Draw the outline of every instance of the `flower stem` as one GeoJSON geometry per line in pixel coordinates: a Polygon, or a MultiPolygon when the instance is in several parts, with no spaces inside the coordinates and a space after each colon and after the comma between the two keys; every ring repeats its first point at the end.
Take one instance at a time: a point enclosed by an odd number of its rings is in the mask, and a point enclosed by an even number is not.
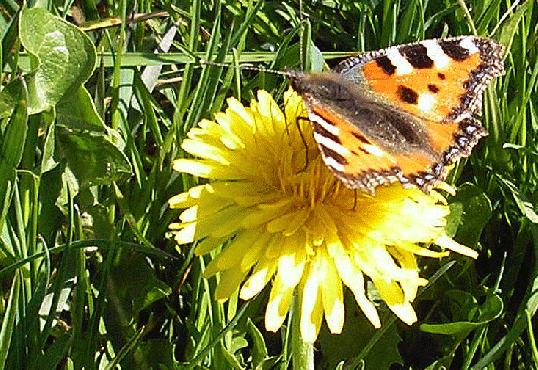
{"type": "Polygon", "coordinates": [[[293,306],[291,311],[292,339],[292,364],[294,370],[314,370],[314,348],[313,343],[306,342],[302,339],[300,325],[301,327],[301,298],[298,294],[296,289],[293,301],[293,306]]]}

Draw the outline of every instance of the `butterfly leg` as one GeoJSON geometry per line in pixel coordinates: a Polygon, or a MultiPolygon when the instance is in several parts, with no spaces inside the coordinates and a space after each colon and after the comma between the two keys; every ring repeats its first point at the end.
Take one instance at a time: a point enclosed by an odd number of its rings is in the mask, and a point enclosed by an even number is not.
{"type": "Polygon", "coordinates": [[[306,169],[309,163],[308,153],[309,149],[308,145],[304,136],[304,134],[299,124],[299,120],[303,120],[310,121],[308,117],[299,116],[296,120],[296,126],[302,141],[305,148],[305,164],[303,168],[300,172],[304,172],[306,169]]]}

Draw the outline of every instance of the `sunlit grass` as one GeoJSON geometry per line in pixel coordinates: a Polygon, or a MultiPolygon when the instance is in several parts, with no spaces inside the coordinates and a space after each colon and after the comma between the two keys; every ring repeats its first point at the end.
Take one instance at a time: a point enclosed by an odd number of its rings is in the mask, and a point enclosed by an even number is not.
{"type": "MultiPolygon", "coordinates": [[[[201,277],[210,257],[194,257],[194,245],[176,247],[167,226],[176,221],[179,211],[168,209],[167,200],[198,183],[198,179],[172,172],[172,160],[185,156],[180,145],[188,130],[225,107],[225,98],[234,96],[247,104],[260,88],[270,91],[280,104],[288,84],[281,76],[187,63],[195,56],[219,62],[260,65],[267,68],[320,68],[323,61],[333,67],[332,53],[367,51],[422,39],[476,33],[501,41],[508,49],[505,64],[507,72],[485,93],[482,122],[489,132],[467,160],[459,164],[449,179],[459,190],[449,201],[452,213],[447,232],[459,242],[480,252],[477,262],[456,258],[421,262],[422,274],[432,282],[413,303],[419,323],[410,328],[394,320],[385,305],[378,305],[383,329],[376,332],[359,311],[348,310],[342,335],[331,335],[323,326],[316,345],[316,367],[334,369],[341,361],[358,366],[363,360],[367,369],[412,368],[499,368],[530,369],[536,366],[535,319],[536,249],[537,125],[537,93],[536,2],[526,0],[509,11],[505,2],[467,1],[468,15],[460,2],[418,1],[357,2],[340,0],[304,3],[301,14],[298,2],[178,1],[173,3],[142,0],[135,3],[123,1],[79,2],[67,9],[57,2],[43,2],[54,15],[85,25],[115,17],[123,23],[86,32],[97,51],[97,66],[86,83],[88,99],[72,93],[50,104],[54,106],[27,116],[24,89],[20,83],[12,105],[3,105],[0,144],[0,197],[2,201],[0,255],[1,298],[0,369],[107,368],[137,369],[212,368],[288,368],[293,345],[288,321],[277,334],[267,333],[262,323],[269,292],[268,288],[247,304],[234,295],[224,305],[213,300],[217,281],[201,277]],[[160,11],[166,13],[140,20],[133,15],[160,11]]],[[[27,73],[34,62],[21,46],[15,19],[19,6],[11,1],[2,1],[2,86],[19,79],[19,66],[27,73]]]]}

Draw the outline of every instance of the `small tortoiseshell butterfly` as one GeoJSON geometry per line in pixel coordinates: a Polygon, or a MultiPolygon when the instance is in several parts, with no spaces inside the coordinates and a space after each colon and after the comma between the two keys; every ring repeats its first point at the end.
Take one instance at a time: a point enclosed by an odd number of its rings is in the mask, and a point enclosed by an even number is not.
{"type": "Polygon", "coordinates": [[[367,53],[343,61],[333,72],[311,73],[287,71],[292,86],[304,99],[312,122],[314,135],[326,164],[348,187],[362,190],[373,194],[376,186],[397,181],[405,185],[414,185],[427,193],[436,182],[444,179],[446,175],[445,167],[459,158],[469,156],[472,148],[486,132],[473,115],[480,114],[482,92],[494,77],[503,74],[504,68],[502,60],[504,48],[493,40],[471,36],[462,36],[391,47],[386,49],[367,53]]]}

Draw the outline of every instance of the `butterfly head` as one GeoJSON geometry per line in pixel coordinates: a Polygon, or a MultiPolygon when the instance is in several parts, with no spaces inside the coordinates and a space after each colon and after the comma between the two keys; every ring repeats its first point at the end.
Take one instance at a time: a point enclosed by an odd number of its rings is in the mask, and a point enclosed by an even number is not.
{"type": "Polygon", "coordinates": [[[345,78],[338,74],[331,72],[310,73],[292,72],[289,76],[292,88],[300,95],[302,96],[306,103],[308,108],[312,108],[313,101],[326,106],[331,106],[336,107],[347,102],[351,104],[356,104],[363,99],[359,98],[366,92],[360,86],[345,78]]]}

